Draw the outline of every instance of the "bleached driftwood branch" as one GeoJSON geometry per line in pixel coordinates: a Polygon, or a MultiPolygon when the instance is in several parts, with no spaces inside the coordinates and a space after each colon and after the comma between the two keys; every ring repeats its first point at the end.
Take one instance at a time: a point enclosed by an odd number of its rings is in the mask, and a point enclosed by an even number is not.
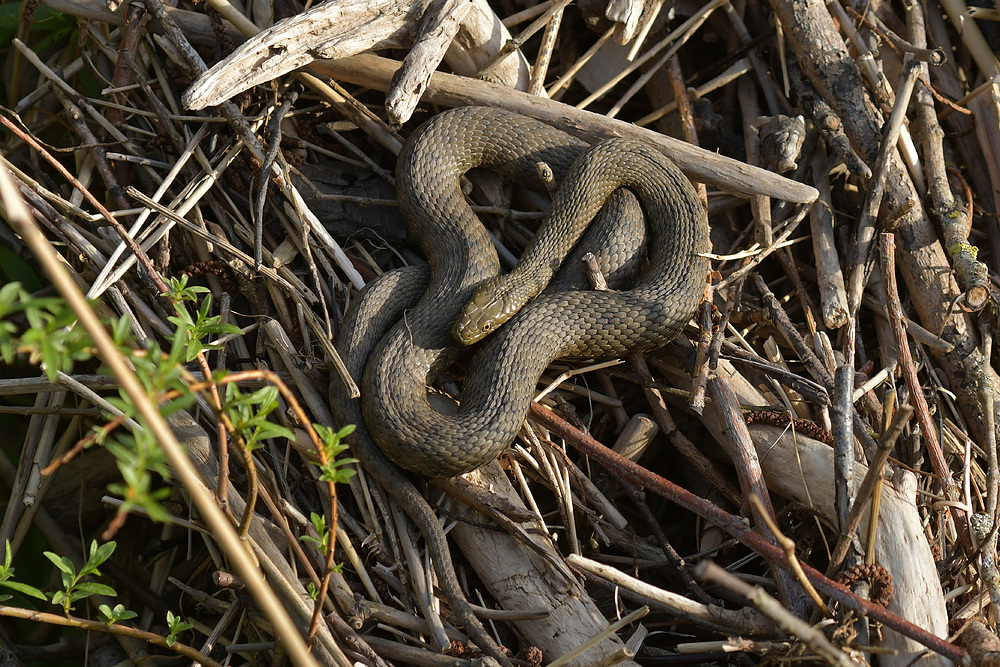
{"type": "MultiPolygon", "coordinates": [[[[407,47],[420,40],[422,47],[408,69],[424,77],[424,81],[410,79],[404,81],[399,94],[405,95],[404,87],[414,91],[413,103],[396,102],[395,108],[406,115],[390,119],[397,123],[407,120],[428,79],[442,58],[459,74],[473,75],[512,37],[485,0],[472,0],[452,39],[421,39],[423,35],[439,31],[441,26],[430,13],[440,11],[440,5],[427,0],[400,1],[333,0],[277,24],[257,34],[197,79],[182,97],[185,108],[196,110],[215,105],[253,86],[267,82],[319,59],[340,58],[365,52],[407,47]]],[[[494,67],[492,79],[503,85],[525,90],[530,76],[527,60],[518,52],[513,52],[494,67]]]]}

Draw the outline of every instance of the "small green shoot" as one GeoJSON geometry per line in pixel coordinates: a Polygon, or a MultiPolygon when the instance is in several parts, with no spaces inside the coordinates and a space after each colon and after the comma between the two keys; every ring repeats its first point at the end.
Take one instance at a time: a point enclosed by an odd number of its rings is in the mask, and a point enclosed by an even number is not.
{"type": "Polygon", "coordinates": [[[102,595],[112,597],[117,595],[114,589],[107,585],[96,582],[83,581],[87,577],[100,575],[98,567],[110,558],[117,544],[113,541],[98,546],[96,541],[92,541],[88,558],[78,574],[72,562],[69,558],[50,552],[44,552],[45,556],[60,570],[62,579],[63,589],[54,593],[51,600],[52,604],[62,604],[65,615],[69,616],[75,602],[93,595],[102,595]]]}
{"type": "MultiPolygon", "coordinates": [[[[11,565],[12,561],[12,554],[10,541],[6,540],[5,553],[2,567],[0,567],[0,588],[5,588],[16,592],[28,597],[31,597],[45,601],[49,601],[47,597],[43,592],[36,588],[29,585],[11,580],[14,574],[14,569],[11,565]]],[[[0,594],[0,602],[4,602],[12,598],[12,595],[0,594]]]]}
{"type": "Polygon", "coordinates": [[[125,609],[124,604],[116,604],[113,610],[109,605],[101,604],[98,609],[101,616],[101,620],[105,625],[109,627],[114,624],[137,617],[137,613],[133,611],[125,609]]]}
{"type": "Polygon", "coordinates": [[[278,389],[271,384],[245,395],[234,382],[226,385],[226,399],[223,407],[233,424],[235,432],[243,438],[249,451],[253,451],[259,448],[264,440],[272,438],[283,438],[294,440],[294,435],[288,428],[267,420],[269,415],[279,406],[278,398],[279,394],[278,389]]]}
{"type": "Polygon", "coordinates": [[[167,611],[166,616],[169,632],[165,639],[167,645],[172,646],[177,640],[177,635],[188,630],[193,629],[193,625],[182,620],[180,616],[175,616],[171,611],[167,611]]]}
{"type": "Polygon", "coordinates": [[[304,535],[299,538],[302,542],[313,545],[321,554],[325,554],[330,545],[330,532],[326,526],[326,517],[315,512],[311,512],[310,519],[314,529],[319,537],[315,537],[311,535],[304,535]]]}
{"type": "Polygon", "coordinates": [[[173,301],[176,315],[167,319],[177,327],[178,335],[174,341],[173,352],[184,351],[183,363],[193,361],[202,351],[222,349],[220,345],[210,345],[203,342],[208,335],[227,334],[239,335],[241,331],[240,327],[222,322],[221,316],[210,316],[211,300],[208,288],[204,287],[187,285],[188,276],[184,273],[178,278],[170,279],[168,297],[173,301]],[[184,302],[196,302],[199,294],[206,294],[193,317],[185,306],[184,302]]]}
{"type": "Polygon", "coordinates": [[[354,458],[338,458],[348,447],[343,440],[355,430],[355,425],[349,424],[337,431],[319,424],[314,425],[321,442],[320,446],[322,447],[328,463],[324,465],[318,464],[321,469],[320,480],[338,484],[347,483],[355,471],[345,466],[358,461],[354,458]]]}

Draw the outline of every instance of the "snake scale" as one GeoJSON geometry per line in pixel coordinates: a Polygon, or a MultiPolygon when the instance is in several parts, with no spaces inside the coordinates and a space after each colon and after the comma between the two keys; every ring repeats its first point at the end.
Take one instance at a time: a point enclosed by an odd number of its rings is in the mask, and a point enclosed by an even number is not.
{"type": "Polygon", "coordinates": [[[592,147],[551,126],[514,113],[489,108],[465,107],[443,112],[414,131],[397,161],[397,195],[411,232],[430,261],[430,277],[418,267],[387,273],[365,290],[350,309],[336,345],[353,377],[362,378],[362,401],[350,399],[340,380],[331,381],[331,400],[338,422],[359,425],[350,442],[355,455],[410,515],[424,535],[446,594],[476,643],[496,657],[495,646],[475,620],[454,579],[447,545],[433,512],[411,482],[388,461],[432,478],[465,473],[495,458],[512,442],[523,420],[540,374],[553,359],[563,357],[614,357],[659,347],[677,335],[696,309],[708,271],[709,231],[705,212],[693,188],[680,170],[657,150],[632,140],[608,139],[592,147]],[[538,293],[582,233],[571,228],[584,226],[621,186],[637,195],[647,218],[649,265],[636,286],[626,291],[577,290],[538,293]],[[484,167],[525,185],[538,186],[540,163],[550,167],[558,187],[548,219],[513,272],[514,288],[494,280],[501,270],[490,237],[462,195],[461,178],[471,168],[484,167]],[[446,416],[429,405],[427,388],[436,373],[451,364],[463,350],[452,337],[452,328],[475,292],[475,299],[463,318],[463,326],[474,326],[478,307],[486,306],[488,330],[497,328],[505,315],[493,322],[497,304],[518,306],[536,296],[496,333],[483,339],[471,363],[458,413],[446,416]]]}

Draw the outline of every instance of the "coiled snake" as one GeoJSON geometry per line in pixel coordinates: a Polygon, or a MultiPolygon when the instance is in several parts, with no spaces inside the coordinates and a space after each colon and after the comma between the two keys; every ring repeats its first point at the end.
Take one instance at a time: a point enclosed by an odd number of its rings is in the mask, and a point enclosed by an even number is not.
{"type": "Polygon", "coordinates": [[[432,477],[450,476],[474,469],[496,457],[516,436],[542,371],[556,357],[614,357],[662,346],[676,335],[696,310],[708,271],[709,234],[706,214],[690,183],[675,165],[655,149],[629,140],[609,139],[591,147],[565,133],[530,118],[495,109],[467,107],[441,113],[412,133],[397,162],[397,196],[412,233],[430,261],[430,283],[421,270],[387,274],[356,299],[336,344],[350,372],[362,381],[363,424],[358,402],[348,399],[338,379],[331,382],[331,396],[338,422],[359,424],[351,443],[357,456],[418,523],[432,550],[447,553],[438,525],[417,491],[384,459],[382,452],[402,467],[432,477]],[[583,228],[617,188],[626,187],[637,195],[645,211],[649,235],[649,266],[637,285],[629,291],[578,290],[541,294],[481,344],[470,367],[456,415],[439,414],[428,402],[427,387],[434,374],[452,362],[461,350],[452,337],[453,325],[479,285],[492,287],[500,265],[487,233],[462,195],[460,179],[469,168],[484,167],[522,184],[537,185],[539,163],[549,165],[559,186],[553,201],[549,236],[537,236],[526,253],[535,264],[522,264],[511,274],[516,281],[496,298],[480,290],[463,321],[468,326],[485,307],[489,330],[500,326],[496,314],[533,298],[551,275],[563,259],[548,257],[550,251],[565,254],[583,232],[570,230],[579,219],[583,228]]]}

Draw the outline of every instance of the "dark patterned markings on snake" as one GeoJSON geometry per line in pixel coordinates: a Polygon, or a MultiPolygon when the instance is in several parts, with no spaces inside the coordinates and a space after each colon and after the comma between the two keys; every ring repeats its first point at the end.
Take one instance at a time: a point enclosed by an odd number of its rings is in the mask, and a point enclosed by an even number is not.
{"type": "MultiPolygon", "coordinates": [[[[679,332],[697,307],[708,270],[709,235],[706,214],[689,182],[675,165],[654,148],[632,141],[612,138],[590,147],[555,128],[513,113],[487,108],[460,108],[439,114],[413,133],[397,163],[397,194],[411,230],[430,262],[431,281],[419,301],[385,336],[375,327],[356,335],[372,352],[363,375],[362,400],[365,425],[384,453],[401,467],[435,478],[464,473],[493,459],[510,444],[519,429],[541,373],[553,359],[563,357],[613,357],[663,346],[679,332]],[[646,214],[649,237],[649,266],[637,285],[629,291],[578,290],[540,295],[523,308],[497,334],[484,339],[472,362],[457,415],[444,415],[429,405],[427,387],[434,374],[453,361],[457,353],[450,333],[463,307],[481,283],[495,289],[499,265],[489,237],[462,195],[460,177],[472,167],[486,167],[522,184],[537,184],[539,162],[551,166],[558,186],[549,219],[526,253],[526,258],[500,286],[504,299],[523,303],[538,293],[560,260],[553,261],[548,252],[566,253],[614,190],[624,186],[637,195],[646,214]]],[[[492,297],[479,292],[476,300],[489,302],[492,297]]]]}

